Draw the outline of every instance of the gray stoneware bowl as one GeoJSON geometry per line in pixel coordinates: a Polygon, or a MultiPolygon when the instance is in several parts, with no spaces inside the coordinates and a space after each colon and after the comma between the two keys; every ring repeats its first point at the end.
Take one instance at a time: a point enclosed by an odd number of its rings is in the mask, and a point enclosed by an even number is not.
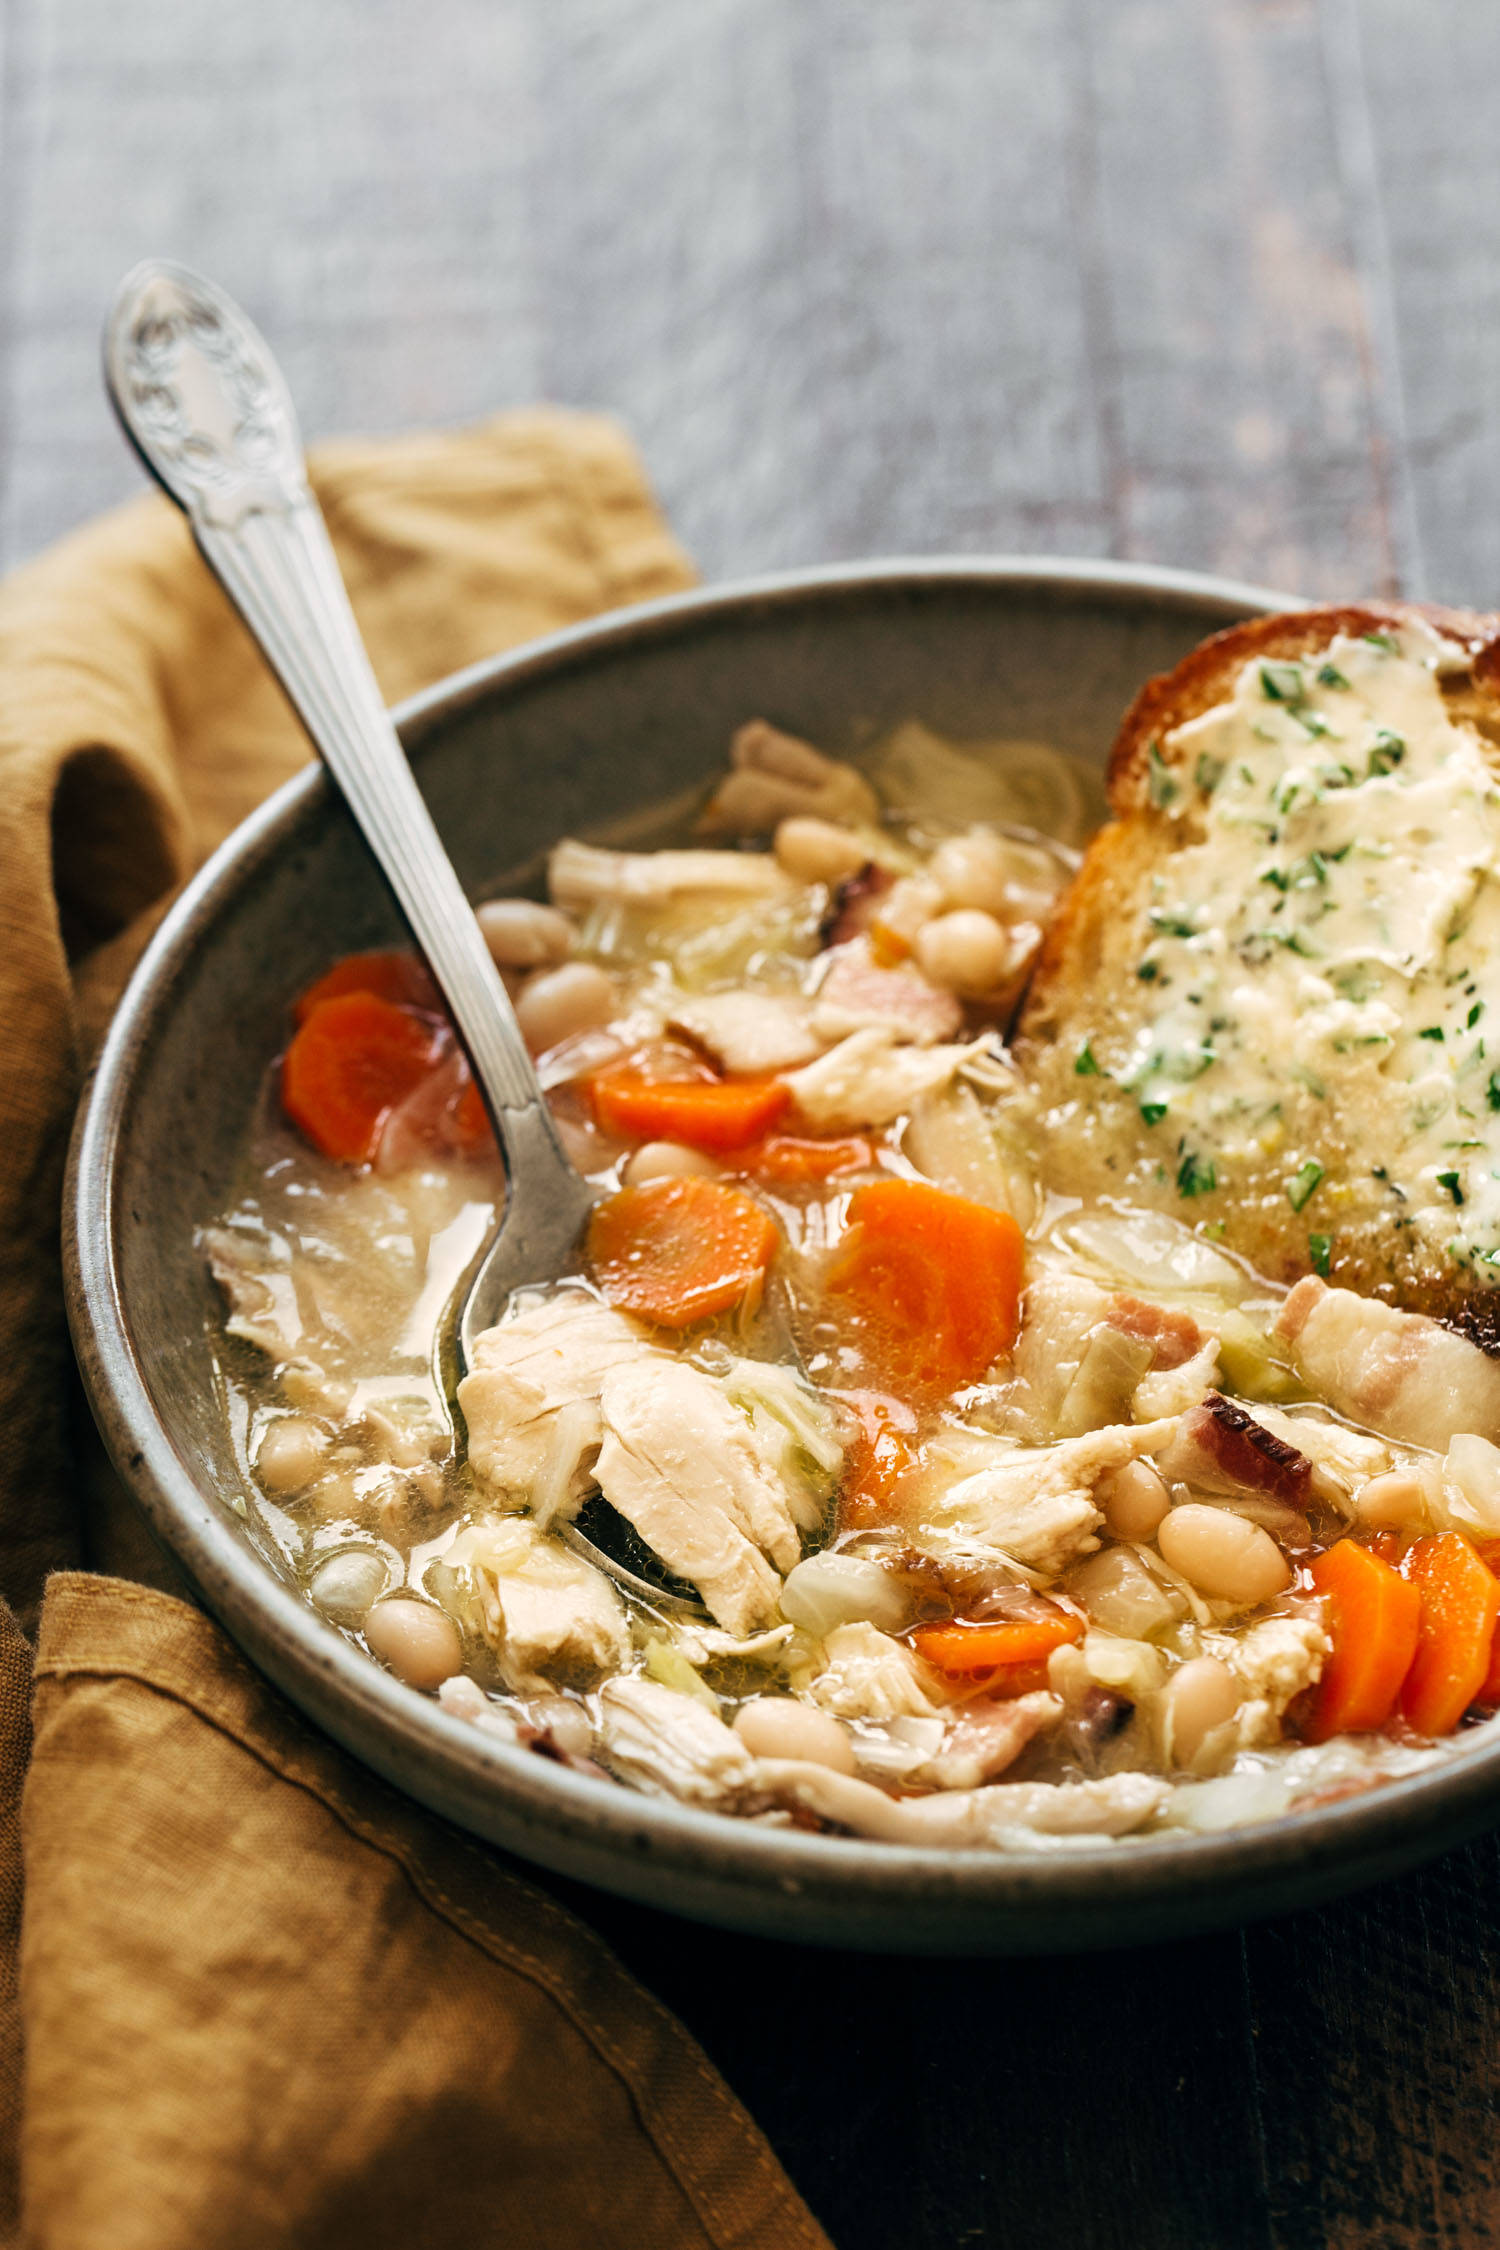
{"type": "MultiPolygon", "coordinates": [[[[66,1213],[72,1328],[95,1414],[115,1462],[160,1539],[243,1650],[312,1720],[398,1787],[506,1850],[654,1905],[757,1932],[857,1947],[957,1953],[1057,1951],[1146,1940],[1262,1915],[1396,1873],[1500,1818],[1500,1743],[1424,1776],[1238,1833],[1117,1843],[1058,1856],[950,1855],[764,1828],[650,1798],[491,1742],[404,1687],[322,1621],[220,1495],[242,1489],[211,1379],[209,1328],[218,1310],[192,1236],[223,1204],[235,1174],[258,1083],[282,1039],[288,1000],[336,955],[401,937],[396,913],[333,791],[316,768],[285,786],[217,852],[160,928],[118,1012],[75,1135],[66,1213]]],[[[959,561],[830,568],[665,600],[566,632],[463,673],[405,705],[396,718],[463,880],[479,896],[566,831],[610,826],[708,780],[736,724],[758,713],[840,752],[911,716],[949,734],[1043,738],[1102,761],[1123,708],[1146,675],[1169,666],[1210,630],[1290,601],[1225,581],[1083,562],[959,561]]]]}

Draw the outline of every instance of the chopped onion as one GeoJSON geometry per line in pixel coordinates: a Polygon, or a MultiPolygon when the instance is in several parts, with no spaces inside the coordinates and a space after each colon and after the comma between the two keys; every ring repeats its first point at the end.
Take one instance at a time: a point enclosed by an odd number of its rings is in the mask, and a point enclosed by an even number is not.
{"type": "Polygon", "coordinates": [[[1144,1211],[1094,1213],[1065,1220],[1055,1231],[1061,1244],[1138,1287],[1163,1291],[1209,1292],[1237,1304],[1255,1284],[1234,1262],[1177,1221],[1164,1214],[1144,1211]]]}

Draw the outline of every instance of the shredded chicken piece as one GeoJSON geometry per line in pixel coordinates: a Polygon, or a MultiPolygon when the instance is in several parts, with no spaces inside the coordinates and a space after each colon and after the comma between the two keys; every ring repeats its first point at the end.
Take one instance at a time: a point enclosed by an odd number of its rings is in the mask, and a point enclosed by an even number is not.
{"type": "Polygon", "coordinates": [[[1295,1286],[1284,1301],[1273,1332],[1291,1345],[1295,1363],[1306,1384],[1336,1409],[1396,1440],[1442,1450],[1454,1435],[1470,1431],[1493,1438],[1500,1435],[1500,1362],[1425,1315],[1407,1313],[1308,1276],[1295,1286]]]}
{"type": "Polygon", "coordinates": [[[1071,1560],[1098,1547],[1093,1533],[1102,1519],[1091,1492],[1101,1475],[1163,1447],[1177,1425],[1168,1420],[1131,1426],[1115,1425],[1051,1445],[1026,1447],[975,1432],[931,1441],[921,1456],[922,1483],[916,1501],[918,1540],[938,1550],[951,1543],[990,1550],[1026,1571],[1052,1578],[1071,1560]]]}
{"type": "Polygon", "coordinates": [[[824,1637],[825,1667],[811,1681],[806,1692],[811,1700],[839,1717],[886,1720],[901,1716],[931,1717],[938,1708],[924,1685],[924,1665],[913,1649],[863,1620],[835,1627],[824,1637]]]}
{"type": "Polygon", "coordinates": [[[778,1658],[796,1628],[787,1623],[781,1623],[746,1637],[737,1636],[715,1627],[683,1622],[676,1630],[676,1643],[689,1663],[701,1667],[729,1658],[771,1665],[778,1658]]]}
{"type": "Polygon", "coordinates": [[[784,1488],[768,1474],[747,1422],[718,1381],[681,1361],[621,1366],[606,1379],[601,1400],[604,1440],[594,1471],[601,1490],[672,1572],[696,1584],[717,1622],[736,1635],[748,1635],[774,1618],[783,1573],[799,1560],[801,1543],[784,1488]]]}
{"type": "Polygon", "coordinates": [[[468,1428],[468,1460],[478,1486],[488,1494],[529,1500],[539,1522],[574,1513],[589,1484],[588,1462],[604,1434],[598,1399],[609,1373],[634,1362],[663,1360],[640,1325],[575,1287],[545,1298],[517,1299],[504,1319],[476,1340],[473,1368],[458,1385],[457,1399],[468,1428]]]}
{"type": "Polygon", "coordinates": [[[669,1028],[683,1031],[728,1071],[749,1074],[772,1074],[805,1064],[823,1052],[828,1040],[812,1027],[810,1003],[800,995],[767,994],[750,991],[728,991],[686,1000],[675,1006],[667,1020],[669,1028]]]}
{"type": "Polygon", "coordinates": [[[1186,1415],[1202,1404],[1218,1378],[1219,1340],[1211,1335],[1191,1357],[1155,1368],[1138,1383],[1132,1403],[1132,1413],[1139,1421],[1186,1415]]]}
{"type": "Polygon", "coordinates": [[[790,894],[796,887],[771,854],[701,850],[666,850],[642,853],[612,851],[567,838],[554,847],[548,862],[549,889],[555,905],[578,912],[600,903],[658,908],[688,897],[740,899],[790,894]]]}
{"type": "Polygon", "coordinates": [[[826,952],[813,1017],[814,1028],[827,1041],[837,1040],[864,1028],[887,1028],[898,1038],[924,1047],[954,1039],[962,1026],[963,1010],[956,996],[933,985],[911,962],[888,968],[877,963],[869,936],[860,935],[826,952]]]}
{"type": "Polygon", "coordinates": [[[293,1277],[287,1266],[268,1263],[276,1255],[272,1243],[264,1243],[262,1259],[257,1263],[244,1239],[226,1227],[206,1227],[199,1232],[198,1244],[230,1310],[225,1332],[250,1343],[276,1361],[296,1357],[303,1343],[303,1326],[293,1277]]]}
{"type": "Polygon", "coordinates": [[[474,1588],[482,1631],[495,1652],[508,1687],[523,1693],[546,1688],[551,1673],[594,1679],[623,1665],[630,1653],[630,1634],[625,1609],[608,1578],[524,1517],[511,1517],[462,1532],[443,1559],[450,1569],[466,1571],[474,1588]]]}
{"type": "Polygon", "coordinates": [[[1204,1635],[1205,1650],[1226,1662],[1245,1686],[1247,1696],[1236,1716],[1237,1744],[1245,1749],[1281,1740],[1283,1714],[1294,1697],[1318,1681],[1333,1643],[1316,1616],[1277,1615],[1261,1621],[1242,1636],[1210,1633],[1204,1635]]]}
{"type": "Polygon", "coordinates": [[[919,1099],[947,1084],[962,1065],[986,1052],[988,1043],[982,1039],[967,1045],[940,1045],[922,1048],[900,1045],[890,1027],[856,1030],[826,1054],[786,1077],[797,1110],[813,1125],[830,1128],[878,1127],[908,1113],[919,1099]]]}
{"type": "Polygon", "coordinates": [[[760,1760],[755,1784],[770,1796],[872,1839],[947,1850],[1025,1844],[1038,1838],[1118,1836],[1143,1825],[1170,1799],[1171,1785],[1143,1774],[1122,1772],[1098,1780],[1059,1784],[1016,1782],[918,1797],[895,1798],[868,1782],[803,1762],[760,1760]]]}
{"type": "Polygon", "coordinates": [[[870,783],[850,764],[833,760],[808,743],[757,719],[739,727],[729,746],[732,770],[716,789],[701,822],[709,833],[748,835],[767,834],[786,817],[807,814],[839,824],[872,825],[880,819],[880,803],[870,783]]]}
{"type": "Polygon", "coordinates": [[[717,1804],[748,1791],[757,1778],[758,1764],[731,1728],[697,1699],[640,1676],[611,1679],[600,1692],[601,1747],[608,1762],[626,1778],[644,1789],[701,1804],[717,1804]]]}

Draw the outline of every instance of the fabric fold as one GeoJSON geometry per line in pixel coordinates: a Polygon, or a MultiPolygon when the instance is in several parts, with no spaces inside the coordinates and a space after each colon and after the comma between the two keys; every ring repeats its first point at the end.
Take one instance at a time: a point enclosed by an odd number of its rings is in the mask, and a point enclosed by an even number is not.
{"type": "Polygon", "coordinates": [[[48,1588],[36,1658],[35,1741],[25,1799],[28,1902],[22,1968],[28,2044],[24,2157],[28,2230],[38,2240],[135,2250],[284,2243],[582,2245],[712,2245],[731,2250],[827,2249],[753,2124],[681,2026],[633,1982],[596,1937],[491,1852],[404,1801],[309,1729],[200,1612],[146,1587],[63,1573],[48,1588]]]}
{"type": "MultiPolygon", "coordinates": [[[[81,1071],[149,931],[186,875],[308,752],[290,711],[168,503],[149,496],[77,534],[0,587],[0,1018],[8,1038],[0,1120],[0,1590],[25,1623],[41,1614],[34,1689],[29,1644],[0,1602],[0,2239],[52,2250],[507,2244],[509,2250],[828,2250],[762,2135],[681,2025],[631,1979],[596,1935],[502,1857],[403,1800],[306,1725],[197,1609],[135,1580],[168,1576],[77,1411],[62,1311],[58,1226],[63,1155],[81,1071]],[[82,1575],[79,1559],[102,1561],[121,1576],[82,1575]]],[[[383,691],[391,701],[516,642],[689,583],[688,563],[660,519],[628,440],[607,420],[540,409],[462,431],[323,447],[312,473],[383,691]]]]}

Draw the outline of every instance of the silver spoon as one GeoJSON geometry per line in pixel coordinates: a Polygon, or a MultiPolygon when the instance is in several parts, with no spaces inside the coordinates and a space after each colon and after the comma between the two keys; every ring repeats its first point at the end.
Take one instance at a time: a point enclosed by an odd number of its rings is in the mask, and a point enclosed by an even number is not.
{"type": "MultiPolygon", "coordinates": [[[[447,1003],[503,1150],[508,1188],[501,1226],[469,1284],[454,1326],[460,1373],[473,1364],[476,1341],[517,1289],[553,1281],[577,1268],[580,1237],[596,1194],[564,1154],[515,1014],[464,891],[429,815],[379,691],[306,470],[292,398],[269,348],[243,311],[210,281],[179,265],[150,259],[133,268],[118,289],[104,332],[104,375],[123,428],[146,467],[187,516],[198,547],[257,641],[350,809],[447,1003]]],[[[704,1617],[706,1610],[653,1585],[568,1526],[571,1542],[643,1599],[704,1617]]]]}

